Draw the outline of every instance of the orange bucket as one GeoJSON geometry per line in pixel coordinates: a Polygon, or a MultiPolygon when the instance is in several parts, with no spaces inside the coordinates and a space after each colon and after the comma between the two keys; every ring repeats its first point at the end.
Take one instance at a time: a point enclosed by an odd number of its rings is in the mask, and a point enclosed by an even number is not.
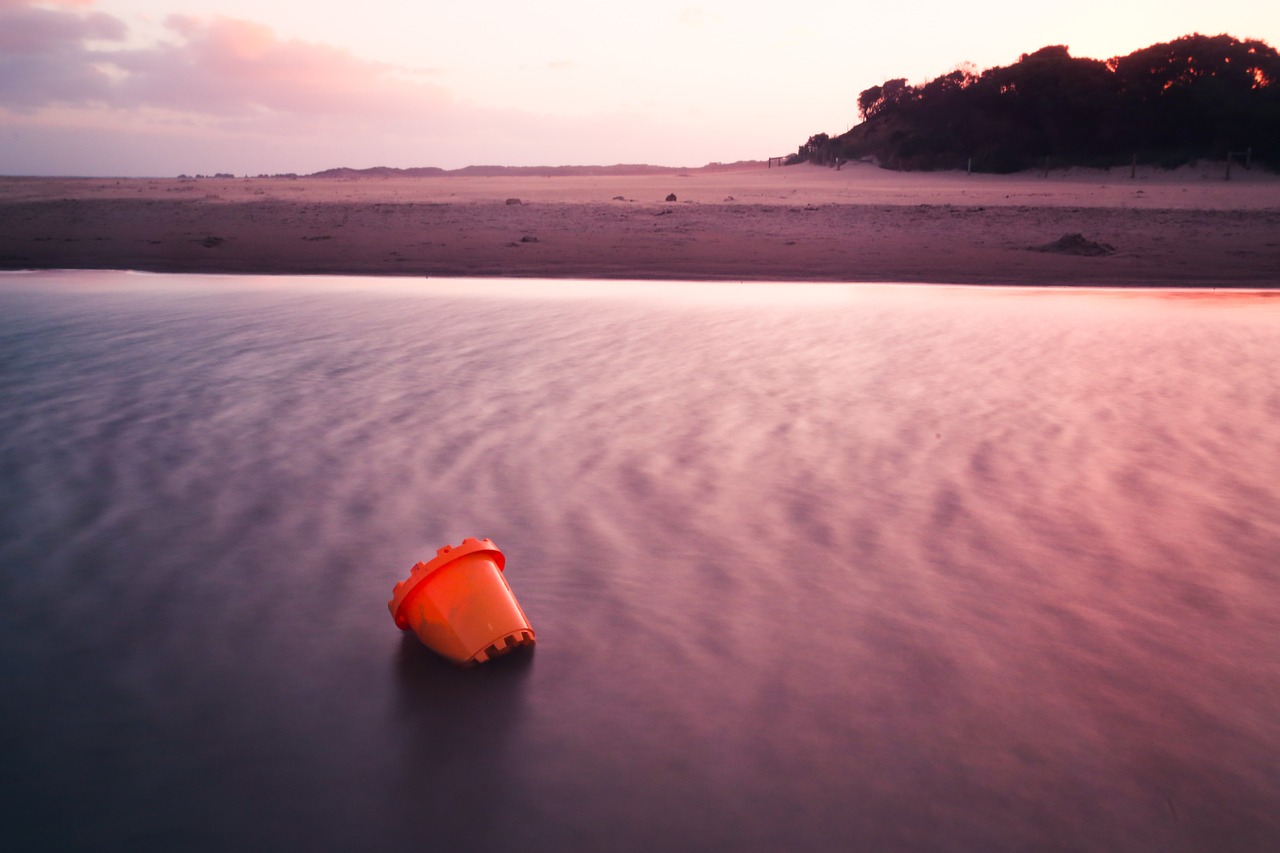
{"type": "Polygon", "coordinates": [[[504,577],[505,556],[489,539],[466,538],[458,547],[445,545],[428,563],[419,562],[412,569],[408,579],[396,584],[388,608],[397,626],[403,630],[412,630],[426,646],[454,662],[469,666],[535,643],[535,634],[504,577]]]}

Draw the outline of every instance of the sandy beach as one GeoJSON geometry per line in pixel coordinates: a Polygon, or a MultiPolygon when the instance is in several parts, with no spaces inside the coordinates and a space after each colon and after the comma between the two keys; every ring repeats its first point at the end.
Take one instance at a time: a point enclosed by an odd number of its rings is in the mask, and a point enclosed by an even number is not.
{"type": "Polygon", "coordinates": [[[893,172],[858,163],[839,170],[808,165],[691,170],[657,175],[280,178],[0,178],[0,269],[132,269],[145,271],[724,280],[867,281],[1064,285],[1273,287],[1280,283],[1280,177],[1237,168],[1228,182],[1219,163],[1171,172],[1078,170],[1005,176],[893,172]],[[1075,233],[1083,240],[1058,242],[1075,233]]]}

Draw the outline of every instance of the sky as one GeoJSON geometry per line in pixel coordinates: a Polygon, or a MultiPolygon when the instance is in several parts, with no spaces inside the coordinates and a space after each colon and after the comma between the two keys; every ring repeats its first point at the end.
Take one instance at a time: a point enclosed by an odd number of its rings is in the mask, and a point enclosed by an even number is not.
{"type": "Polygon", "coordinates": [[[1104,59],[1194,32],[1255,38],[1280,47],[1280,3],[1206,3],[1202,0],[1079,0],[1066,6],[1013,0],[765,3],[748,0],[648,0],[642,3],[574,0],[460,2],[456,0],[181,0],[0,0],[0,174],[126,176],[307,173],[338,166],[603,165],[622,163],[692,166],[786,155],[815,133],[840,134],[857,122],[856,100],[860,91],[897,76],[918,84],[969,62],[979,69],[1016,62],[1020,55],[1051,44],[1067,44],[1073,55],[1104,59]]]}

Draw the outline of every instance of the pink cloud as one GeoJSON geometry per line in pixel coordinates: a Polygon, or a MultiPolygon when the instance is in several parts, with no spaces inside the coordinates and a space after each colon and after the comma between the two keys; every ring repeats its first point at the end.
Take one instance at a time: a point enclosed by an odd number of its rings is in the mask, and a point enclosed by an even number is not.
{"type": "Polygon", "coordinates": [[[29,161],[75,137],[94,142],[76,155],[88,163],[83,172],[154,173],[161,163],[184,162],[179,171],[224,170],[251,171],[275,169],[324,168],[338,163],[445,162],[499,161],[494,145],[533,149],[541,138],[556,142],[582,135],[560,126],[544,129],[532,118],[459,104],[442,87],[425,81],[421,72],[365,59],[328,45],[281,38],[269,28],[244,20],[175,16],[164,22],[170,38],[142,47],[103,48],[99,42],[127,35],[120,21],[81,10],[38,8],[8,4],[0,9],[0,27],[9,46],[0,51],[0,116],[7,108],[14,136],[0,155],[0,167],[33,171],[29,161]],[[188,162],[195,157],[224,161],[209,167],[188,162]],[[511,136],[511,127],[522,127],[518,144],[511,136]]]}
{"type": "Polygon", "coordinates": [[[57,104],[82,106],[92,104],[114,109],[156,108],[219,118],[251,118],[274,112],[309,117],[413,117],[447,108],[451,100],[443,88],[403,77],[395,66],[362,59],[332,46],[279,38],[271,29],[251,22],[226,18],[207,20],[175,15],[165,22],[175,40],[142,48],[92,51],[88,41],[122,41],[128,31],[122,21],[108,15],[48,9],[9,0],[0,0],[0,4],[0,106],[26,113],[57,104]]]}
{"type": "Polygon", "coordinates": [[[251,115],[269,111],[308,115],[370,115],[396,108],[442,106],[450,99],[441,88],[402,79],[393,66],[361,59],[331,46],[278,38],[271,29],[248,21],[220,18],[207,21],[176,15],[165,23],[183,42],[114,54],[113,62],[128,74],[120,86],[119,106],[149,106],[222,116],[251,115]]]}
{"type": "Polygon", "coordinates": [[[635,131],[635,116],[620,114],[573,118],[485,108],[457,101],[442,87],[425,81],[422,72],[365,59],[333,46],[283,38],[269,28],[243,20],[176,16],[166,20],[167,39],[142,47],[124,46],[124,23],[68,0],[57,7],[0,0],[0,118],[0,130],[7,134],[0,146],[0,172],[84,174],[174,174],[180,172],[313,171],[333,166],[591,163],[674,158],[661,146],[685,138],[682,133],[652,121],[645,135],[635,131]]]}

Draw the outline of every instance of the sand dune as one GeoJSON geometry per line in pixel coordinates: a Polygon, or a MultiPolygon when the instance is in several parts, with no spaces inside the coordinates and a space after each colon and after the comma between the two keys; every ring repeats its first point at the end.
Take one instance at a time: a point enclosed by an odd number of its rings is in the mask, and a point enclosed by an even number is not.
{"type": "Polygon", "coordinates": [[[156,271],[708,279],[751,279],[1115,285],[1273,286],[1280,283],[1280,177],[1236,169],[1230,182],[1214,164],[1175,172],[1076,170],[1042,175],[972,176],[956,173],[896,173],[858,164],[837,170],[810,166],[700,170],[658,175],[196,179],[84,179],[0,178],[0,268],[118,268],[156,271]],[[1093,255],[1053,250],[1070,233],[1110,250],[1093,255]]]}

